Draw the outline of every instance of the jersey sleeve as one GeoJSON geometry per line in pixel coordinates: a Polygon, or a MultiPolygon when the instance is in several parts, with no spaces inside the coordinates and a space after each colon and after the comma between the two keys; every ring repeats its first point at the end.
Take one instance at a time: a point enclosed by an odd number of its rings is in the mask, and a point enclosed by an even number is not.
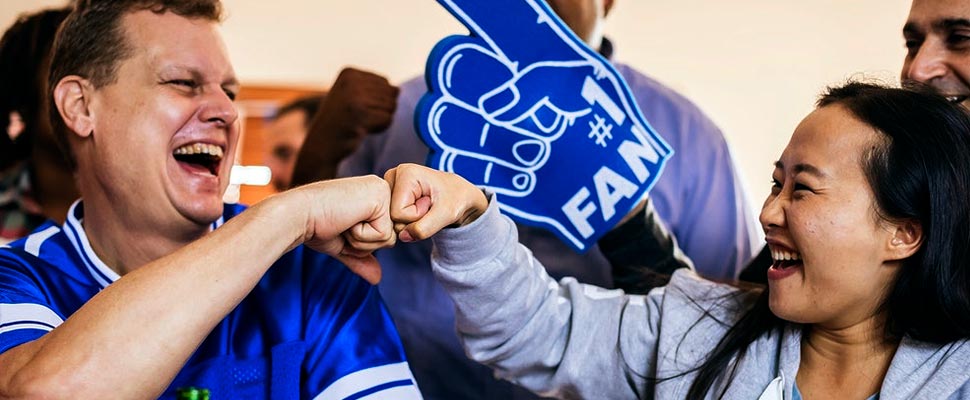
{"type": "Polygon", "coordinates": [[[0,353],[27,342],[37,339],[58,326],[63,322],[63,317],[58,314],[41,287],[37,276],[30,271],[28,256],[9,248],[0,248],[0,353]]]}
{"type": "Polygon", "coordinates": [[[305,366],[306,380],[304,397],[323,400],[365,397],[369,399],[420,399],[421,397],[406,361],[401,343],[392,321],[380,297],[377,286],[372,286],[335,260],[321,256],[306,258],[320,260],[317,264],[308,267],[304,282],[306,297],[306,332],[307,352],[305,366]]]}

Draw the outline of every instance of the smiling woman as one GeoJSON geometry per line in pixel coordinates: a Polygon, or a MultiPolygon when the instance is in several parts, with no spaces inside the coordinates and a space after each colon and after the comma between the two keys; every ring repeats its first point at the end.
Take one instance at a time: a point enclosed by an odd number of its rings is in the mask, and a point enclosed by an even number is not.
{"type": "Polygon", "coordinates": [[[543,395],[567,398],[809,398],[884,399],[925,398],[970,398],[970,373],[964,366],[970,354],[970,275],[966,272],[970,243],[970,116],[941,96],[919,88],[895,89],[856,82],[829,90],[797,128],[773,171],[774,186],[760,217],[774,258],[767,288],[751,291],[709,282],[686,270],[675,273],[669,285],[641,297],[604,290],[566,279],[556,285],[516,241],[513,225],[498,213],[494,196],[486,207],[482,192],[439,172],[404,165],[388,173],[394,191],[433,195],[430,212],[412,217],[399,210],[396,217],[410,237],[418,239],[458,221],[459,229],[443,229],[435,238],[434,271],[456,303],[459,329],[469,355],[495,368],[498,374],[543,395]]]}
{"type": "Polygon", "coordinates": [[[970,319],[957,300],[967,293],[967,275],[959,260],[966,260],[968,244],[967,217],[968,181],[966,156],[953,150],[966,151],[966,117],[954,107],[922,100],[916,91],[895,91],[854,84],[828,92],[819,102],[819,108],[800,123],[773,173],[774,186],[760,214],[774,262],[768,273],[769,285],[758,305],[732,329],[706,363],[692,389],[693,395],[705,392],[734,355],[762,335],[791,321],[806,324],[796,390],[813,395],[845,395],[851,387],[857,395],[880,393],[892,357],[904,338],[943,344],[963,339],[970,333],[970,319]],[[820,378],[819,368],[857,368],[857,380],[842,381],[842,385],[820,378]],[[822,354],[827,350],[840,355],[838,362],[822,354]],[[947,285],[932,284],[955,278],[947,285]],[[865,356],[854,360],[853,353],[865,356]]]}

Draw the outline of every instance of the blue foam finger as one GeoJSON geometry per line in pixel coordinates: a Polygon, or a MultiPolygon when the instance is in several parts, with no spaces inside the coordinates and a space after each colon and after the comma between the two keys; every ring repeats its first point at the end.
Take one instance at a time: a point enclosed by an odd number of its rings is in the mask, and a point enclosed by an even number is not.
{"type": "MultiPolygon", "coordinates": [[[[548,140],[540,136],[533,136],[529,131],[507,129],[502,126],[488,123],[481,115],[459,103],[451,103],[442,100],[437,103],[431,113],[429,129],[432,142],[431,147],[442,152],[465,154],[466,156],[482,158],[521,169],[532,169],[545,160],[549,144],[548,140]],[[442,126],[450,129],[442,130],[442,126]]],[[[471,183],[480,184],[476,180],[471,183]]]]}
{"type": "Polygon", "coordinates": [[[534,191],[536,180],[535,174],[532,170],[523,169],[514,165],[493,160],[489,160],[465,154],[451,153],[445,153],[440,159],[441,169],[461,175],[476,185],[493,191],[504,198],[529,196],[534,191]]]}
{"type": "MultiPolygon", "coordinates": [[[[432,86],[439,90],[444,95],[474,106],[483,106],[478,102],[484,98],[502,98],[494,95],[495,89],[513,79],[513,66],[507,65],[500,61],[494,53],[465,37],[454,36],[451,40],[441,41],[447,48],[442,54],[442,58],[438,66],[439,70],[436,75],[437,79],[432,86]],[[482,79],[470,80],[465,78],[472,75],[480,75],[482,79]]],[[[500,108],[505,104],[495,104],[492,108],[500,108]]],[[[504,102],[511,102],[512,98],[507,98],[504,102]]]]}
{"type": "Polygon", "coordinates": [[[523,129],[530,130],[548,137],[558,137],[578,118],[591,112],[590,103],[580,96],[560,96],[552,97],[549,90],[530,90],[529,88],[543,87],[552,82],[562,86],[554,89],[561,93],[580,93],[583,81],[574,78],[588,74],[592,74],[595,70],[587,61],[567,63],[536,63],[516,74],[512,84],[517,94],[516,101],[504,108],[493,113],[492,118],[500,123],[506,123],[523,129]]]}
{"type": "Polygon", "coordinates": [[[428,165],[459,174],[475,184],[497,192],[503,212],[520,222],[549,229],[579,252],[584,252],[642,200],[656,181],[673,152],[642,115],[624,81],[611,64],[577,38],[541,0],[437,0],[470,29],[470,36],[451,36],[439,42],[429,56],[426,71],[429,91],[419,103],[415,119],[416,129],[431,149],[428,165]]]}
{"type": "Polygon", "coordinates": [[[438,0],[456,19],[469,29],[471,36],[479,40],[485,46],[492,49],[502,58],[525,64],[530,64],[537,61],[562,59],[571,60],[576,58],[575,53],[581,51],[581,47],[567,41],[557,39],[562,36],[575,36],[548,7],[543,0],[532,1],[512,0],[438,0]],[[540,42],[552,47],[539,50],[530,44],[540,42]],[[515,32],[510,32],[508,27],[516,27],[515,32]]]}

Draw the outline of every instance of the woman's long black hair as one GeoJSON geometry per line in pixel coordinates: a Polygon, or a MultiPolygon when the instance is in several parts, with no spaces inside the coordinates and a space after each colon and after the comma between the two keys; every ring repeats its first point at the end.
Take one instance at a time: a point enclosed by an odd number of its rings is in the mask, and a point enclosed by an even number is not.
{"type": "MultiPolygon", "coordinates": [[[[882,305],[887,314],[884,336],[898,339],[904,337],[940,344],[970,337],[970,277],[967,266],[970,243],[970,119],[966,111],[925,87],[892,88],[866,83],[854,82],[830,89],[818,100],[817,107],[836,105],[844,107],[860,120],[886,136],[864,157],[863,168],[873,192],[880,217],[889,221],[912,221],[921,225],[923,236],[921,247],[915,254],[904,260],[898,276],[882,305]]],[[[697,368],[698,373],[688,392],[688,399],[704,398],[719,378],[726,375],[730,383],[749,345],[760,336],[783,327],[786,323],[769,310],[767,287],[749,311],[729,329],[707,360],[697,368]]]]}

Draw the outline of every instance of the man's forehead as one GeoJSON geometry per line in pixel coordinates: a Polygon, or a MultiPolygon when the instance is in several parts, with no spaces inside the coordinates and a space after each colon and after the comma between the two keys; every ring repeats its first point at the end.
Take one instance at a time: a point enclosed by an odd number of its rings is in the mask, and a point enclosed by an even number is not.
{"type": "Polygon", "coordinates": [[[238,84],[235,74],[215,22],[196,18],[187,18],[168,12],[161,14],[146,10],[129,13],[122,20],[127,43],[131,49],[131,55],[143,58],[160,73],[193,75],[193,77],[214,79],[226,84],[238,84]]]}
{"type": "Polygon", "coordinates": [[[970,21],[970,0],[913,0],[909,15],[907,21],[907,25],[915,25],[928,28],[931,26],[942,26],[948,21],[956,21],[965,20],[970,21]]]}

